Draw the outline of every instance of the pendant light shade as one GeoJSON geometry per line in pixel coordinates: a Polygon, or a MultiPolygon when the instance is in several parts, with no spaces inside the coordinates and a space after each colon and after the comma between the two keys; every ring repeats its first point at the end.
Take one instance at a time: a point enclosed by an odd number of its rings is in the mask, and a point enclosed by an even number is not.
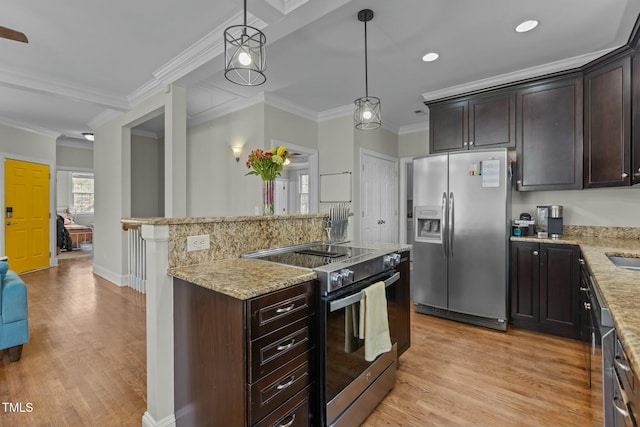
{"type": "Polygon", "coordinates": [[[381,126],[381,103],[379,98],[375,97],[369,96],[368,92],[367,35],[367,22],[372,20],[374,15],[373,11],[369,9],[363,9],[358,14],[358,20],[364,23],[365,45],[365,96],[355,100],[355,106],[354,119],[356,128],[364,130],[375,129],[381,126]]]}
{"type": "Polygon", "coordinates": [[[228,27],[224,32],[225,46],[225,77],[230,81],[236,84],[244,86],[255,86],[263,84],[266,80],[265,70],[266,68],[266,36],[258,29],[247,25],[247,15],[246,0],[244,2],[244,25],[236,25],[228,27]]]}

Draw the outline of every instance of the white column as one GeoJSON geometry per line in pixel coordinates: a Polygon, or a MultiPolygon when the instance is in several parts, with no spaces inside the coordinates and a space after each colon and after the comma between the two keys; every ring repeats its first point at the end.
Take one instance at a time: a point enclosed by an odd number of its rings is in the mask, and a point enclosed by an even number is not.
{"type": "Polygon", "coordinates": [[[142,225],[142,236],[146,243],[147,289],[146,296],[146,328],[147,350],[147,410],[142,419],[142,426],[147,427],[176,427],[174,402],[174,336],[173,313],[173,279],[167,274],[168,264],[168,249],[169,225],[142,225]]]}
{"type": "Polygon", "coordinates": [[[171,84],[165,99],[165,138],[164,143],[165,149],[164,154],[165,158],[164,162],[165,172],[164,178],[165,192],[165,217],[181,217],[186,216],[186,196],[187,192],[186,183],[187,176],[186,153],[186,104],[187,92],[185,88],[171,84]]]}

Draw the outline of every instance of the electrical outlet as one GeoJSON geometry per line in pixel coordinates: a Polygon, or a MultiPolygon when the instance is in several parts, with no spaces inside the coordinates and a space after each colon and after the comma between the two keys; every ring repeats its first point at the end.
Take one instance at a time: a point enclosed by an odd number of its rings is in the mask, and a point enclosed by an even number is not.
{"type": "Polygon", "coordinates": [[[187,236],[187,251],[189,252],[193,251],[209,249],[210,247],[210,239],[209,235],[200,235],[196,236],[187,236]]]}

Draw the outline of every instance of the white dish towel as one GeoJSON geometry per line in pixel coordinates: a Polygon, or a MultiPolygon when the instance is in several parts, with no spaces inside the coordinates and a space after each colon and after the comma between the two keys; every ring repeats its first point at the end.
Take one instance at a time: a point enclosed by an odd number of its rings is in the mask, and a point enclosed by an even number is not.
{"type": "Polygon", "coordinates": [[[365,360],[372,361],[380,354],[390,351],[392,346],[390,338],[385,287],[385,283],[381,281],[373,284],[362,291],[363,295],[360,305],[359,337],[365,341],[365,360]]]}

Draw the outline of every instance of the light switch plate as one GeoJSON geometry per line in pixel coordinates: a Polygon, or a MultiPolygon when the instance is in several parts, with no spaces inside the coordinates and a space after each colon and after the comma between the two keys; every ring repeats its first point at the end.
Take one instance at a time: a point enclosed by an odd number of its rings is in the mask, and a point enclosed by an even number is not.
{"type": "Polygon", "coordinates": [[[187,236],[187,251],[189,252],[193,251],[209,249],[210,247],[210,239],[209,235],[199,235],[195,236],[187,236]]]}

